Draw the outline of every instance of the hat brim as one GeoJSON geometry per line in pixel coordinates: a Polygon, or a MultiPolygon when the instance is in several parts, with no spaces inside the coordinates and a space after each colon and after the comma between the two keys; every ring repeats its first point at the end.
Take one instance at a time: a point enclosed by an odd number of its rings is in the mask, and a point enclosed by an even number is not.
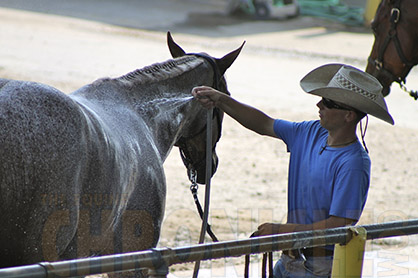
{"type": "Polygon", "coordinates": [[[330,99],[337,102],[343,103],[360,111],[364,113],[372,115],[393,125],[394,125],[394,121],[390,114],[384,109],[379,105],[369,99],[365,97],[360,95],[354,95],[350,90],[339,88],[331,88],[327,87],[314,90],[307,92],[307,93],[319,96],[330,99]],[[353,99],[353,94],[355,97],[353,99]]]}
{"type": "Polygon", "coordinates": [[[314,70],[307,74],[300,82],[302,89],[307,93],[330,99],[334,101],[339,102],[354,108],[364,113],[372,115],[393,125],[394,125],[394,121],[391,115],[388,113],[387,108],[382,96],[381,100],[378,99],[374,101],[360,94],[353,94],[353,91],[347,89],[327,86],[334,75],[338,72],[341,67],[347,65],[337,64],[328,64],[314,70]]]}

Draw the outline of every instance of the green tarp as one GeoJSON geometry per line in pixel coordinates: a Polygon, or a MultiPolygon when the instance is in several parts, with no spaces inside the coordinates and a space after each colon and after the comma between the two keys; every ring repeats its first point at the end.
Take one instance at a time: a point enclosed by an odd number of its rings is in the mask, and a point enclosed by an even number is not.
{"type": "Polygon", "coordinates": [[[364,24],[364,8],[358,7],[354,7],[343,4],[338,0],[298,0],[300,8],[300,14],[326,18],[344,23],[345,24],[352,25],[356,26],[364,24]]]}

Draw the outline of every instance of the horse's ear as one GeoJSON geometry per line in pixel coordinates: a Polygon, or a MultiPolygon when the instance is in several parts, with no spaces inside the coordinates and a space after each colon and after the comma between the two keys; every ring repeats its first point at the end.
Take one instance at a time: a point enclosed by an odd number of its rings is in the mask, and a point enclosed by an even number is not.
{"type": "Polygon", "coordinates": [[[226,71],[232,64],[240,53],[245,43],[245,40],[242,45],[237,49],[231,52],[223,57],[219,59],[216,59],[216,62],[220,71],[221,75],[223,75],[226,71]]]}
{"type": "Polygon", "coordinates": [[[170,32],[167,32],[167,43],[171,54],[173,58],[175,58],[183,56],[186,54],[184,50],[176,43],[174,41],[172,37],[170,32]]]}

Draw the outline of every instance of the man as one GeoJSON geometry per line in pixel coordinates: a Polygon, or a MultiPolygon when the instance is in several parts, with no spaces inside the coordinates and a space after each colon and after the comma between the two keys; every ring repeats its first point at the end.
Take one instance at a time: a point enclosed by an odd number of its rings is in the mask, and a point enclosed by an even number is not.
{"type": "MultiPolygon", "coordinates": [[[[353,67],[340,64],[328,64],[311,71],[301,80],[300,85],[305,92],[322,97],[318,104],[320,121],[292,122],[272,118],[257,109],[242,103],[209,87],[195,87],[191,93],[206,108],[217,106],[245,127],[260,134],[278,138],[284,141],[290,154],[288,185],[288,217],[286,224],[266,223],[260,225],[254,235],[258,236],[312,230],[332,228],[355,224],[359,219],[366,201],[370,178],[370,158],[358,139],[356,133],[358,123],[368,114],[372,115],[389,123],[394,124],[381,93],[382,87],[374,77],[353,67]]],[[[333,246],[325,246],[298,250],[284,251],[274,270],[274,277],[330,277],[333,254],[333,246]]]]}

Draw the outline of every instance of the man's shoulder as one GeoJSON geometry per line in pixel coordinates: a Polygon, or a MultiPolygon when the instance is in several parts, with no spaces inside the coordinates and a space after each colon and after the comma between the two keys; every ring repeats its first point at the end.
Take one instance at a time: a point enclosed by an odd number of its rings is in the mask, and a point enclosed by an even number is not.
{"type": "Polygon", "coordinates": [[[275,122],[276,125],[285,126],[291,126],[298,129],[308,129],[312,128],[317,129],[323,129],[321,125],[320,124],[319,120],[299,121],[292,121],[280,119],[276,119],[275,122]]]}
{"type": "Polygon", "coordinates": [[[322,127],[319,120],[313,120],[309,121],[298,122],[299,128],[300,130],[308,133],[315,134],[322,134],[327,133],[327,131],[326,129],[322,127]]]}
{"type": "Polygon", "coordinates": [[[371,161],[369,156],[368,154],[362,146],[360,142],[357,142],[352,145],[348,147],[343,151],[341,153],[340,157],[341,165],[345,165],[343,166],[353,169],[359,168],[362,169],[369,169],[371,165],[371,161]]]}
{"type": "Polygon", "coordinates": [[[275,132],[279,138],[285,141],[285,143],[292,144],[292,142],[303,140],[304,141],[308,140],[309,141],[314,140],[314,138],[319,138],[325,136],[327,131],[320,125],[319,121],[303,121],[299,122],[276,119],[275,121],[274,128],[275,132]]]}

